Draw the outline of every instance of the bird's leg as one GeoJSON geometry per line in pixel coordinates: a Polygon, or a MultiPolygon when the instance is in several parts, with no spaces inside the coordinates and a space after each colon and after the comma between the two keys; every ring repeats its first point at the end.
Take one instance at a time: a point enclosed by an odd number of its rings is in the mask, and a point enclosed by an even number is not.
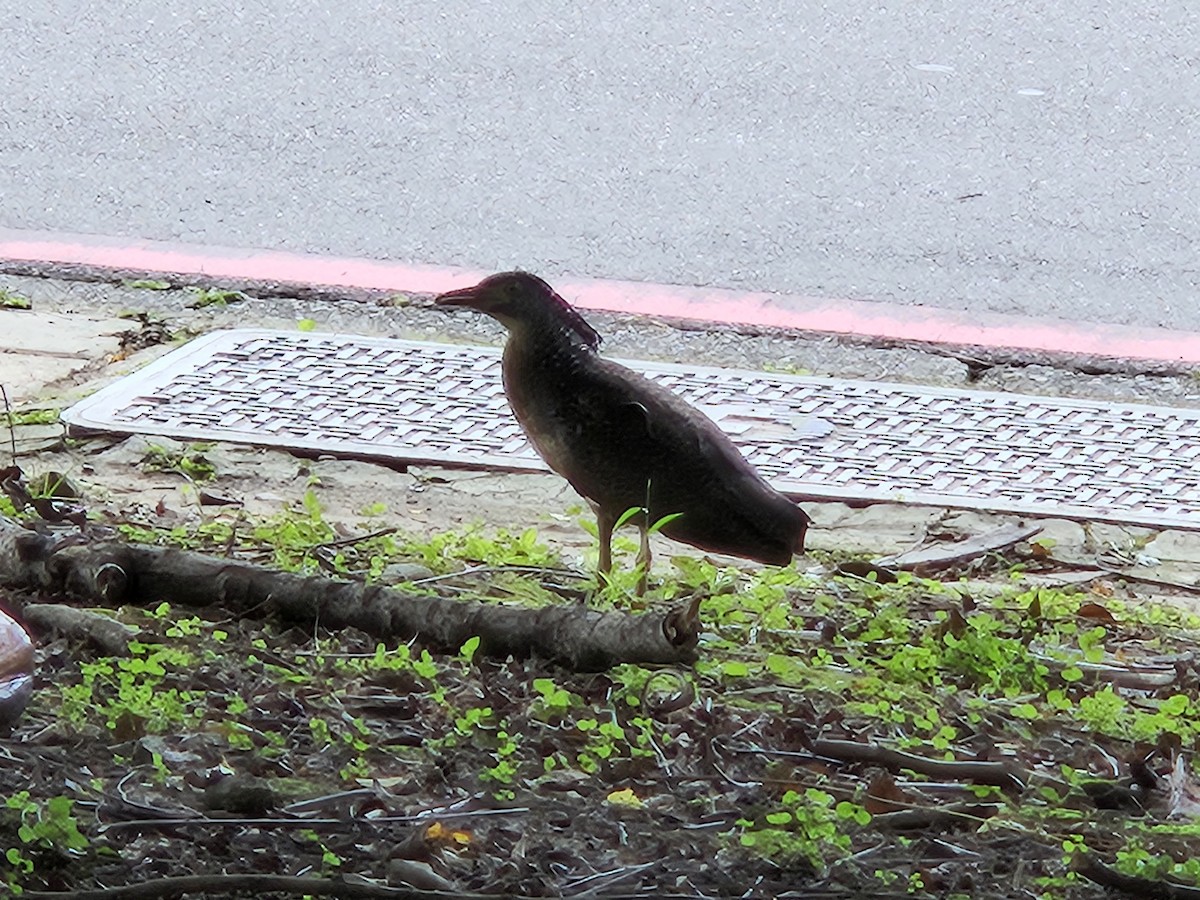
{"type": "Polygon", "coordinates": [[[597,520],[597,531],[599,542],[599,555],[598,572],[605,577],[611,572],[612,563],[611,548],[612,533],[617,518],[599,506],[594,507],[597,520]]]}
{"type": "Polygon", "coordinates": [[[644,521],[639,527],[640,537],[640,543],[637,561],[639,569],[639,577],[636,589],[636,596],[643,596],[647,588],[648,578],[651,561],[651,555],[648,525],[648,521],[644,521]]]}
{"type": "MultiPolygon", "coordinates": [[[[635,596],[642,597],[646,591],[651,560],[651,555],[649,539],[649,530],[651,526],[650,510],[651,510],[652,479],[647,478],[644,502],[641,512],[641,518],[638,525],[640,534],[640,541],[637,562],[639,569],[639,576],[635,596]]],[[[646,412],[644,406],[642,412],[646,412]]]]}

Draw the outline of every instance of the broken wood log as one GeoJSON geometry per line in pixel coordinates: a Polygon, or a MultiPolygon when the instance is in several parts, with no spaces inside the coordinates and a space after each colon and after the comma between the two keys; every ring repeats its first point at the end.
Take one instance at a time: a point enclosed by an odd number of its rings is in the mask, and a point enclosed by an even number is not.
{"type": "Polygon", "coordinates": [[[894,749],[871,742],[824,738],[813,740],[805,752],[759,747],[728,747],[736,752],[812,760],[821,758],[843,762],[877,765],[893,772],[906,769],[921,775],[994,786],[1014,792],[1024,791],[1029,776],[1014,761],[949,760],[926,757],[894,749]]]}
{"type": "Polygon", "coordinates": [[[89,643],[106,656],[126,656],[129,651],[129,642],[136,637],[137,631],[103,614],[55,603],[28,604],[22,612],[25,622],[41,632],[52,632],[89,643]]]}
{"type": "Polygon", "coordinates": [[[872,743],[834,739],[818,739],[812,742],[811,752],[817,756],[830,758],[846,762],[856,762],[881,765],[891,771],[906,769],[930,777],[954,779],[995,786],[1007,790],[1022,791],[1029,778],[1014,762],[971,760],[960,761],[929,758],[872,743]]]}
{"type": "Polygon", "coordinates": [[[966,562],[989,553],[1007,549],[1036,535],[1042,530],[1041,526],[1017,523],[1007,524],[981,534],[948,544],[942,543],[872,560],[873,564],[892,570],[927,572],[966,562]]]}
{"type": "Polygon", "coordinates": [[[1139,877],[1125,874],[1100,862],[1093,853],[1083,853],[1075,858],[1072,868],[1082,876],[1099,885],[1122,893],[1128,897],[1143,898],[1153,898],[1153,900],[1200,900],[1200,888],[1164,880],[1139,877]]]}
{"type": "Polygon", "coordinates": [[[448,650],[456,650],[471,637],[480,637],[479,652],[492,656],[538,656],[579,670],[596,671],[622,663],[653,664],[691,664],[697,657],[699,596],[664,613],[632,614],[596,611],[581,605],[526,608],[430,596],[319,575],[301,575],[183,550],[110,541],[87,543],[77,534],[62,538],[36,533],[0,516],[0,583],[33,591],[70,595],[96,604],[153,606],[164,601],[186,608],[219,607],[234,615],[259,618],[273,615],[284,620],[335,629],[355,627],[381,640],[405,640],[415,637],[448,650]]]}

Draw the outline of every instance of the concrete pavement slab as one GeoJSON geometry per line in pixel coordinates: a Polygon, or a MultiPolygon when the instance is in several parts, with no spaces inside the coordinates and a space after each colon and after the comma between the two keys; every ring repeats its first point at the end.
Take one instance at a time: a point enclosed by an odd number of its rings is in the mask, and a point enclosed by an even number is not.
{"type": "Polygon", "coordinates": [[[20,403],[42,396],[49,390],[68,385],[79,376],[100,366],[120,350],[120,333],[129,329],[131,323],[115,318],[25,310],[0,310],[0,384],[4,385],[11,402],[20,403]]]}

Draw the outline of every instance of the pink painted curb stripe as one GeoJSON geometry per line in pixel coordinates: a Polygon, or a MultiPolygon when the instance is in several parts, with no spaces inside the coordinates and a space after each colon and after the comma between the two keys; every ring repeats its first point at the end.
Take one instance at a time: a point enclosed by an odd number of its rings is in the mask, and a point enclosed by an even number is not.
{"type": "MultiPolygon", "coordinates": [[[[992,314],[969,314],[929,307],[908,307],[889,303],[597,279],[557,279],[555,288],[581,308],[718,323],[770,327],[889,340],[1191,364],[1200,364],[1200,333],[992,314]]],[[[0,229],[0,260],[78,266],[126,272],[202,276],[210,278],[433,294],[474,282],[487,273],[465,269],[265,250],[228,248],[139,239],[0,229]]]]}

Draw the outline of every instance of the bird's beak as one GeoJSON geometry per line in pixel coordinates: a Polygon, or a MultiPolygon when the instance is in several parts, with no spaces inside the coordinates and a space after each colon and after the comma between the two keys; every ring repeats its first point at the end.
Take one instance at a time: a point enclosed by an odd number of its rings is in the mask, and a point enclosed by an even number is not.
{"type": "Polygon", "coordinates": [[[440,294],[434,298],[435,304],[441,306],[475,306],[478,301],[478,285],[457,289],[440,294]]]}

